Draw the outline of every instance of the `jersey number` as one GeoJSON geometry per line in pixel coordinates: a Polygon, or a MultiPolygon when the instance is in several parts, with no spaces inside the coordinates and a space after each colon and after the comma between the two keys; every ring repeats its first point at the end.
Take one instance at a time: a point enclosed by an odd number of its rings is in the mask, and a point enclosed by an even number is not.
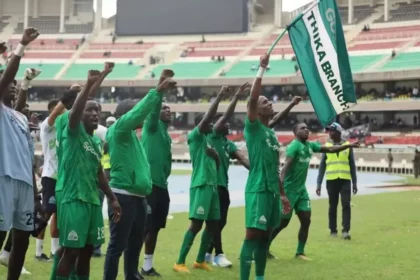
{"type": "Polygon", "coordinates": [[[97,240],[101,240],[105,238],[105,229],[104,227],[100,228],[98,226],[97,231],[98,229],[98,235],[97,240]]]}
{"type": "Polygon", "coordinates": [[[26,225],[28,226],[32,226],[33,224],[33,213],[27,213],[26,216],[27,216],[27,220],[26,225]]]}

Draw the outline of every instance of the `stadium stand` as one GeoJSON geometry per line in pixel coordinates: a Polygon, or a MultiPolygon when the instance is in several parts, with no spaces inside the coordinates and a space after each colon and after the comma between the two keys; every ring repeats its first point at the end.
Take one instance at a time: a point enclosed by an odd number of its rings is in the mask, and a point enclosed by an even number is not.
{"type": "MultiPolygon", "coordinates": [[[[35,18],[29,17],[28,22],[28,26],[31,26],[38,29],[41,34],[59,34],[60,18],[59,16],[40,16],[42,17],[35,18]]],[[[23,22],[19,22],[14,32],[16,34],[20,34],[22,33],[24,28],[24,24],[23,22]]]]}
{"type": "MultiPolygon", "coordinates": [[[[398,7],[394,10],[390,10],[389,19],[389,21],[394,22],[406,21],[417,20],[420,18],[420,2],[409,3],[402,3],[396,4],[397,6],[398,7]]],[[[382,17],[375,21],[376,22],[384,22],[384,18],[382,15],[382,17]]]]}
{"type": "Polygon", "coordinates": [[[398,55],[393,59],[388,62],[382,67],[381,71],[399,70],[414,69],[418,69],[420,64],[420,52],[412,52],[408,53],[402,53],[398,55]]]}
{"type": "MultiPolygon", "coordinates": [[[[208,78],[215,74],[217,70],[221,68],[226,62],[215,62],[211,61],[209,62],[176,62],[170,65],[159,65],[153,68],[152,72],[156,74],[160,73],[163,69],[168,68],[172,69],[176,74],[177,78],[189,78],[193,79],[202,78],[208,78]]],[[[146,75],[145,78],[149,78],[146,75]]]]}
{"type": "MultiPolygon", "coordinates": [[[[67,71],[63,78],[69,80],[82,80],[86,78],[86,73],[91,69],[103,69],[103,63],[99,63],[95,64],[91,63],[77,63],[72,65],[67,71]]],[[[135,78],[137,75],[140,67],[135,65],[130,65],[126,63],[117,63],[115,67],[119,71],[113,71],[106,79],[126,79],[135,78]]]]}
{"type": "MultiPolygon", "coordinates": [[[[356,24],[365,19],[373,13],[376,7],[371,7],[368,5],[364,5],[360,6],[354,6],[354,17],[353,24],[356,24]]],[[[343,24],[348,24],[348,7],[341,7],[340,6],[339,11],[343,24]]]]}

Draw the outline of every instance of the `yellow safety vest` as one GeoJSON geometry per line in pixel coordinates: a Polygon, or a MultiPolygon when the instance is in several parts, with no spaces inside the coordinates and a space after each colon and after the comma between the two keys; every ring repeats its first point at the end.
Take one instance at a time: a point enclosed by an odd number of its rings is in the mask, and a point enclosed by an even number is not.
{"type": "MultiPolygon", "coordinates": [[[[349,161],[350,150],[347,149],[339,153],[330,153],[326,154],[326,180],[331,180],[340,179],[351,180],[350,166],[349,161]]],[[[327,142],[326,147],[334,145],[331,143],[327,142]]],[[[340,145],[345,145],[349,144],[349,142],[345,142],[340,145]]]]}
{"type": "Polygon", "coordinates": [[[110,158],[109,154],[103,154],[101,159],[101,163],[104,170],[109,169],[111,169],[110,158]]]}

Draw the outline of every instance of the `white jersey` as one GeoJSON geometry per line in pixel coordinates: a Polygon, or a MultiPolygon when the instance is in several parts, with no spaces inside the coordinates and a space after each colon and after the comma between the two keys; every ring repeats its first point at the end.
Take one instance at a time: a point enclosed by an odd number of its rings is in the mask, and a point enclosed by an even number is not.
{"type": "Polygon", "coordinates": [[[57,177],[58,166],[58,162],[56,152],[56,130],[55,125],[51,126],[48,125],[48,116],[41,125],[40,132],[40,138],[42,146],[42,149],[44,157],[44,162],[42,174],[42,177],[46,177],[56,179],[57,177]]]}

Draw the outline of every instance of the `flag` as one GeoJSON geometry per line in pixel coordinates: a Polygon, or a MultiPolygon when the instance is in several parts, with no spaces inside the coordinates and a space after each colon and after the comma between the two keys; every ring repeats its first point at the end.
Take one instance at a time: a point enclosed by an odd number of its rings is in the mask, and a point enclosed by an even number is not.
{"type": "Polygon", "coordinates": [[[304,80],[306,85],[311,102],[315,110],[317,116],[322,125],[326,126],[335,120],[336,116],[352,107],[356,104],[356,97],[345,39],[339,12],[335,0],[321,0],[315,2],[306,9],[303,13],[296,17],[288,27],[289,36],[304,80]]]}

